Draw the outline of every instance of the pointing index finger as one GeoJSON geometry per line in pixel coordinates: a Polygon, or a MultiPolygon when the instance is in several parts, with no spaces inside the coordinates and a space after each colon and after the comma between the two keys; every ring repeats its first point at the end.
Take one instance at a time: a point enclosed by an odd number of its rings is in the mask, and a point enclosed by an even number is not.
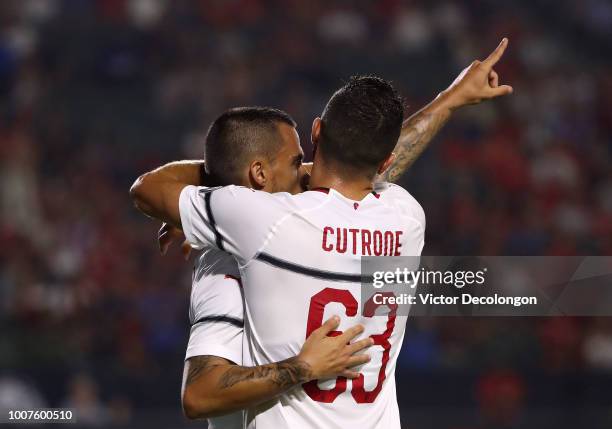
{"type": "Polygon", "coordinates": [[[508,44],[508,39],[504,37],[500,43],[497,47],[483,62],[486,66],[491,67],[495,65],[499,61],[503,54],[508,44]]]}

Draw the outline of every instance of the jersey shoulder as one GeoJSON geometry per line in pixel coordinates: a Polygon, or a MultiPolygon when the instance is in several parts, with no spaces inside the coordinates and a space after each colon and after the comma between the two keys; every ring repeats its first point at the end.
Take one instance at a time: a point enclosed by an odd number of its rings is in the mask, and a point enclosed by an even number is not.
{"type": "Polygon", "coordinates": [[[304,194],[293,195],[287,192],[279,192],[271,193],[242,186],[236,185],[230,185],[225,187],[230,195],[244,199],[248,204],[249,202],[263,206],[271,210],[279,210],[284,211],[299,210],[303,203],[303,199],[299,197],[304,194]]]}
{"type": "Polygon", "coordinates": [[[297,212],[317,207],[323,204],[327,201],[327,194],[322,192],[312,191],[307,191],[296,194],[292,194],[285,192],[274,193],[269,195],[274,199],[276,204],[283,207],[288,212],[297,212]]]}
{"type": "Polygon", "coordinates": [[[374,190],[380,196],[379,200],[386,205],[394,207],[402,214],[413,218],[419,222],[425,228],[425,214],[421,205],[407,190],[400,186],[392,183],[384,182],[375,183],[374,190]]]}
{"type": "MultiPolygon", "coordinates": [[[[200,192],[204,193],[217,190],[222,189],[221,195],[216,197],[222,203],[229,200],[238,200],[241,206],[265,212],[268,218],[270,214],[275,214],[293,212],[319,205],[324,202],[326,195],[319,192],[310,192],[308,191],[297,194],[293,194],[286,192],[279,192],[271,193],[242,186],[236,185],[227,185],[229,186],[214,188],[202,188],[200,192]]],[[[215,202],[215,196],[213,198],[213,206],[215,202]]]]}

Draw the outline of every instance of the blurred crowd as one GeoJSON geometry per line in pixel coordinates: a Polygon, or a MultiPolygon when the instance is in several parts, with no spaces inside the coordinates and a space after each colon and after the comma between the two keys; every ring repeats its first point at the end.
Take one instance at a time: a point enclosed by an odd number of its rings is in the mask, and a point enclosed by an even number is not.
{"type": "MultiPolygon", "coordinates": [[[[210,0],[174,2],[170,0],[6,0],[0,6],[0,378],[0,409],[18,394],[52,406],[75,404],[92,408],[92,421],[129,422],[131,408],[158,406],[177,409],[182,361],[187,333],[187,305],[191,269],[176,251],[162,258],[156,247],[157,224],[134,211],[127,192],[132,181],[145,170],[175,159],[201,158],[206,127],[225,108],[240,105],[269,105],[286,110],[296,119],[305,153],[310,155],[309,127],[335,88],[352,74],[370,73],[391,79],[405,97],[408,115],[431,99],[474,59],[485,57],[505,35],[510,39],[509,49],[497,68],[501,81],[515,87],[512,97],[460,111],[401,182],[422,203],[428,220],[425,253],[435,255],[612,255],[612,4],[607,0],[547,1],[436,1],[210,0]],[[163,389],[154,388],[156,380],[169,380],[163,389]]],[[[534,369],[561,375],[581,371],[612,371],[612,323],[606,319],[486,319],[479,320],[421,319],[410,321],[397,378],[412,371],[461,371],[475,374],[467,395],[483,408],[481,417],[514,422],[531,387],[525,371],[534,369]],[[497,410],[500,404],[516,403],[517,411],[497,410]]]]}

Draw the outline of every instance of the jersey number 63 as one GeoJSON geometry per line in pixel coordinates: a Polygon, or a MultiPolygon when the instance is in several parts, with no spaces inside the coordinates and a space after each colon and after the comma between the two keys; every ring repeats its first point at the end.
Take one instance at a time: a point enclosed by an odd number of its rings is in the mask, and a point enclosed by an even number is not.
{"type": "MultiPolygon", "coordinates": [[[[379,334],[373,334],[369,336],[374,340],[374,344],[383,347],[381,366],[378,373],[378,379],[376,387],[370,391],[366,391],[364,387],[364,377],[362,373],[352,381],[351,395],[357,403],[372,403],[379,394],[386,376],[385,372],[389,357],[391,346],[389,339],[395,326],[397,304],[392,305],[386,305],[389,309],[388,318],[385,331],[379,334]]],[[[353,317],[357,315],[358,303],[354,296],[347,289],[326,288],[311,297],[307,324],[306,339],[315,330],[322,325],[325,307],[329,303],[338,303],[344,306],[346,316],[353,317]]],[[[319,402],[332,403],[342,393],[346,391],[347,381],[346,377],[337,377],[334,389],[325,390],[320,389],[316,379],[302,385],[309,398],[319,402]]],[[[365,304],[363,313],[364,317],[373,317],[376,310],[381,304],[375,304],[372,297],[365,304]]],[[[327,335],[334,336],[341,335],[341,331],[332,331],[327,335]]]]}

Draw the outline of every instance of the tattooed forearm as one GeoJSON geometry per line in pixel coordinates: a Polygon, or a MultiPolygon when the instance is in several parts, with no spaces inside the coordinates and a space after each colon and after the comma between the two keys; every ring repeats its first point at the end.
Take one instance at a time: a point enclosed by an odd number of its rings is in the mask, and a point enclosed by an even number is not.
{"type": "Polygon", "coordinates": [[[229,388],[239,383],[251,380],[267,381],[282,389],[287,389],[296,385],[309,381],[311,378],[311,369],[309,365],[294,357],[280,362],[251,368],[238,366],[230,368],[222,375],[219,381],[219,387],[223,389],[229,388]]]}
{"type": "Polygon", "coordinates": [[[421,154],[433,138],[447,121],[450,116],[450,110],[429,111],[426,107],[412,116],[405,121],[397,144],[394,150],[395,158],[390,167],[383,173],[377,177],[378,181],[394,182],[398,180],[421,154]]]}
{"type": "Polygon", "coordinates": [[[195,381],[202,375],[208,372],[217,366],[223,364],[225,360],[212,356],[196,356],[189,359],[188,364],[187,376],[186,377],[185,386],[188,386],[195,381]]]}
{"type": "Polygon", "coordinates": [[[297,357],[291,358],[280,362],[254,367],[247,367],[239,366],[223,358],[212,356],[199,356],[188,359],[185,365],[182,394],[183,407],[188,418],[199,418],[215,416],[251,406],[276,397],[291,388],[297,386],[313,379],[313,372],[309,365],[297,357]]]}

